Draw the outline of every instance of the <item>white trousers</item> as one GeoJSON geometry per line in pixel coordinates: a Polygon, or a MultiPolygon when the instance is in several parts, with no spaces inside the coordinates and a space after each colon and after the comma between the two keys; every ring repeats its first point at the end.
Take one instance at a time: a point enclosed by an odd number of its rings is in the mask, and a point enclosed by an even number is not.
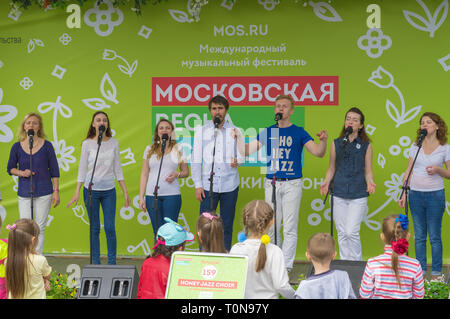
{"type": "MultiPolygon", "coordinates": [[[[40,229],[40,233],[38,239],[38,244],[36,250],[41,254],[43,254],[44,241],[45,237],[45,230],[49,213],[51,206],[52,198],[52,194],[33,198],[33,213],[34,219],[40,229]]],[[[20,218],[24,218],[31,219],[31,198],[25,198],[19,196],[18,205],[20,218]]]]}
{"type": "Polygon", "coordinates": [[[345,199],[334,196],[334,202],[333,217],[337,231],[340,259],[343,260],[349,260],[362,261],[362,251],[360,237],[360,226],[366,216],[368,210],[367,203],[367,197],[356,199],[345,199]]]}
{"type": "MultiPolygon", "coordinates": [[[[297,234],[299,214],[299,210],[302,194],[302,183],[301,178],[289,181],[276,181],[276,216],[277,238],[276,243],[282,250],[284,255],[286,268],[291,269],[295,258],[298,234],[297,234]],[[283,224],[283,243],[281,236],[281,228],[283,224]]],[[[272,180],[265,179],[264,185],[265,191],[265,200],[273,209],[272,196],[272,180]]],[[[269,235],[272,243],[275,243],[275,231],[273,225],[269,230],[268,236],[269,235]]]]}

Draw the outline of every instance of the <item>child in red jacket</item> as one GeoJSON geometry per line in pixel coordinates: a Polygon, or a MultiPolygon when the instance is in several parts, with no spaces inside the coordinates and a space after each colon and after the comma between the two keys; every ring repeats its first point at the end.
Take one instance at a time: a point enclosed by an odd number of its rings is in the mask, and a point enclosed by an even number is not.
{"type": "Polygon", "coordinates": [[[194,236],[191,232],[186,232],[182,226],[167,217],[163,219],[167,222],[159,228],[157,234],[157,241],[153,249],[153,254],[145,260],[141,268],[137,297],[139,299],[163,299],[165,296],[169,272],[172,252],[184,250],[185,242],[194,240],[194,236]]]}

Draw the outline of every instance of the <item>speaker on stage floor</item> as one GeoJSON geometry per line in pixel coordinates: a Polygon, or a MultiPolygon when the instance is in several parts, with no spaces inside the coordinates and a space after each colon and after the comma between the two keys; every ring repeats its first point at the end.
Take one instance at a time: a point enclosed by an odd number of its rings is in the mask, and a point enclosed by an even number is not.
{"type": "MultiPolygon", "coordinates": [[[[333,260],[330,265],[330,270],[342,270],[347,272],[349,276],[350,280],[352,284],[352,287],[356,296],[359,297],[359,290],[367,261],[363,261],[341,260],[333,260]]],[[[307,277],[314,275],[314,267],[312,262],[307,277]]]]}
{"type": "Polygon", "coordinates": [[[126,265],[87,265],[83,268],[78,295],[78,299],[136,299],[139,279],[136,266],[126,265]]]}

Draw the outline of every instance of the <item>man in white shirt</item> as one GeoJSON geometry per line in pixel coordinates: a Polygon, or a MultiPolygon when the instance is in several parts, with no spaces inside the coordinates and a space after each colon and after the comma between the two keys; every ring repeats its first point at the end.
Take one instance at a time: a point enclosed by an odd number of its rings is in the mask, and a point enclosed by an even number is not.
{"type": "Polygon", "coordinates": [[[240,180],[237,168],[238,166],[238,158],[243,159],[237,151],[236,141],[231,133],[235,126],[225,121],[229,106],[227,99],[221,96],[215,96],[209,101],[208,106],[212,120],[201,126],[195,128],[191,165],[191,172],[195,187],[195,196],[200,202],[200,214],[204,212],[215,211],[220,201],[220,216],[223,220],[225,248],[228,252],[231,248],[233,224],[240,180]],[[210,195],[211,179],[212,178],[212,193],[210,195]]]}

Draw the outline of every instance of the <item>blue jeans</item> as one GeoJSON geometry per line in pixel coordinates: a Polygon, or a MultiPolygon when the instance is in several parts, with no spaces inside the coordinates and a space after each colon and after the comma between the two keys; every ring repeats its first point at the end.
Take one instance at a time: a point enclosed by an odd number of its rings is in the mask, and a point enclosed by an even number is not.
{"type": "MultiPolygon", "coordinates": [[[[225,248],[228,252],[231,248],[233,229],[233,225],[235,214],[235,209],[238,195],[239,187],[236,188],[236,189],[230,192],[220,193],[213,192],[212,201],[213,199],[213,210],[216,210],[220,200],[220,217],[222,218],[224,231],[224,242],[225,248]]],[[[209,191],[205,191],[205,197],[200,205],[200,214],[210,211],[210,204],[209,191]]]]}
{"type": "Polygon", "coordinates": [[[444,189],[437,191],[425,192],[415,191],[411,190],[409,196],[409,204],[414,226],[415,249],[416,257],[420,263],[424,272],[426,272],[427,266],[427,256],[426,252],[427,232],[430,240],[432,259],[432,275],[440,275],[442,270],[442,258],[443,252],[441,234],[441,229],[443,216],[445,209],[445,196],[444,189]]]}
{"type": "Polygon", "coordinates": [[[104,220],[104,227],[107,243],[107,250],[108,264],[112,265],[116,265],[116,257],[117,243],[115,227],[116,199],[116,192],[115,188],[104,191],[92,191],[92,217],[90,210],[89,193],[87,189],[83,187],[84,202],[90,219],[91,219],[91,240],[92,262],[94,264],[100,264],[100,242],[99,238],[100,232],[100,204],[102,208],[104,220]]]}
{"type": "Polygon", "coordinates": [[[156,238],[157,231],[160,226],[166,223],[163,217],[167,217],[176,222],[177,222],[182,202],[181,195],[158,196],[158,219],[156,219],[156,211],[154,207],[154,196],[145,196],[146,203],[146,207],[150,217],[153,228],[154,238],[156,238]]]}

